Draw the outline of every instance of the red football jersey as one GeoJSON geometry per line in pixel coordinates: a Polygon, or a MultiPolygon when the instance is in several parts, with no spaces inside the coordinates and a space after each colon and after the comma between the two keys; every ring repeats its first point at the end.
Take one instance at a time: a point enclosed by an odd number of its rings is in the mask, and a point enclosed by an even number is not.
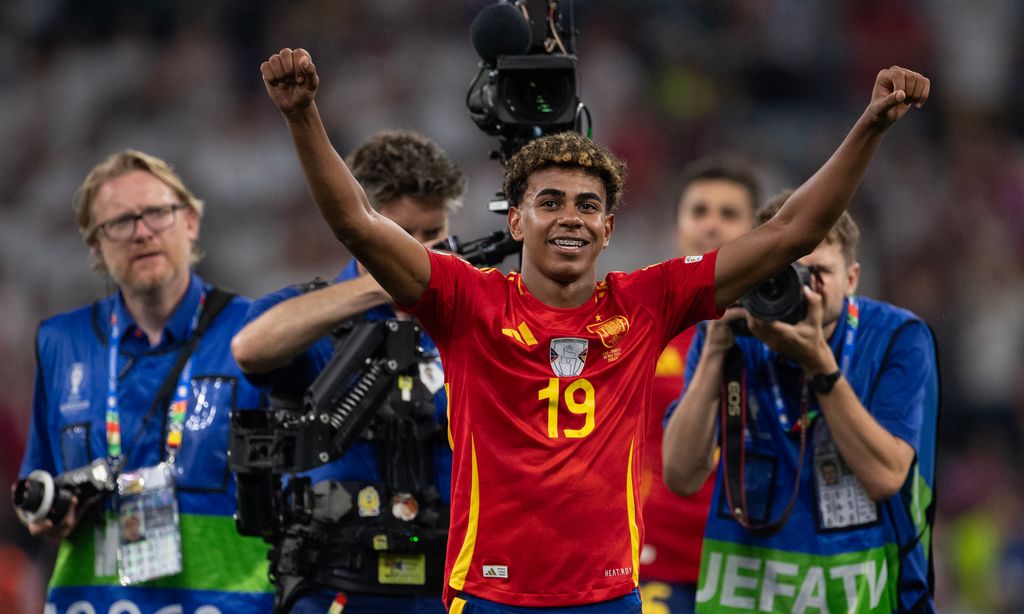
{"type": "Polygon", "coordinates": [[[449,400],[449,436],[454,451],[451,502],[451,527],[447,550],[445,600],[449,604],[459,590],[504,604],[523,606],[570,606],[612,599],[630,593],[638,584],[639,551],[643,535],[639,490],[644,453],[647,413],[656,361],[667,342],[696,321],[717,317],[713,283],[716,252],[697,258],[671,260],[630,274],[613,273],[597,284],[592,298],[579,308],[565,309],[544,305],[526,289],[519,274],[476,269],[453,255],[430,252],[431,274],[429,288],[409,311],[415,314],[440,349],[449,400]]]}
{"type": "Polygon", "coordinates": [[[641,553],[640,576],[642,581],[655,580],[666,582],[697,584],[701,549],[706,521],[714,487],[714,471],[710,475],[701,490],[689,497],[680,497],[669,490],[663,482],[661,445],[664,414],[668,405],[679,398],[684,387],[684,377],[687,354],[696,329],[691,327],[672,340],[659,357],[655,374],[651,407],[648,418],[648,446],[641,484],[641,500],[644,513],[645,537],[641,553]]]}

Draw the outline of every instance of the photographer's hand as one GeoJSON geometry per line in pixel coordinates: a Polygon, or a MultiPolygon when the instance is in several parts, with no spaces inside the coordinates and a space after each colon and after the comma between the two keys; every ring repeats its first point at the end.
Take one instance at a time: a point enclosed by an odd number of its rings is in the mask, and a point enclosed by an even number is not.
{"type": "Polygon", "coordinates": [[[803,292],[808,304],[806,317],[795,325],[777,321],[767,321],[750,318],[747,323],[751,333],[763,342],[776,353],[789,359],[800,365],[808,377],[821,373],[833,373],[838,367],[834,355],[824,337],[822,322],[823,315],[822,296],[805,286],[803,292]]]}
{"type": "MultiPolygon", "coordinates": [[[[915,455],[914,449],[905,441],[893,435],[878,423],[861,402],[845,377],[841,377],[830,391],[815,394],[836,446],[870,498],[875,501],[881,501],[895,494],[903,484],[915,455]]],[[[808,301],[808,316],[794,326],[778,322],[751,321],[750,326],[751,332],[778,353],[799,363],[808,378],[818,374],[834,373],[838,368],[835,358],[823,335],[821,296],[805,287],[805,295],[808,301]]]]}
{"type": "Polygon", "coordinates": [[[735,341],[735,334],[732,326],[734,322],[747,318],[747,311],[740,307],[729,307],[720,319],[707,322],[707,335],[701,356],[706,356],[721,360],[725,354],[733,345],[735,341]]]}
{"type": "Polygon", "coordinates": [[[73,532],[81,518],[95,503],[95,498],[79,508],[79,501],[77,496],[72,496],[71,503],[65,516],[60,523],[55,524],[50,519],[34,522],[26,522],[19,514],[19,518],[29,531],[30,535],[58,542],[62,541],[73,532]]]}

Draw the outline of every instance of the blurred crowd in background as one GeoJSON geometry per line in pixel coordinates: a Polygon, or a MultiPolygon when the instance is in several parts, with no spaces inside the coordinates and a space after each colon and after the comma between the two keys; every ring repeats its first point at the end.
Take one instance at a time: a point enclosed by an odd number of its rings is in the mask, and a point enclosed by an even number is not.
{"type": "MultiPolygon", "coordinates": [[[[876,71],[896,63],[931,77],[932,98],[889,133],[850,210],[862,226],[862,293],[912,309],[933,326],[939,338],[943,385],[935,546],[939,607],[942,612],[1024,612],[1024,481],[1021,427],[1024,422],[1024,46],[1024,4],[1017,0],[849,0],[829,2],[798,0],[575,0],[582,99],[593,113],[594,137],[628,161],[629,179],[612,246],[599,263],[601,271],[632,269],[676,255],[672,229],[680,172],[687,163],[709,154],[732,153],[756,166],[764,196],[799,183],[824,161],[866,105],[876,71]]],[[[302,280],[333,277],[349,258],[320,219],[307,193],[286,128],[264,92],[258,66],[269,54],[285,46],[310,49],[322,78],[317,104],[342,155],[378,129],[416,129],[439,141],[470,177],[470,190],[452,229],[465,242],[504,226],[504,219],[485,209],[501,182],[501,165],[488,156],[498,143],[478,130],[467,114],[464,98],[478,61],[469,40],[469,22],[491,0],[308,0],[300,2],[167,0],[8,0],[0,5],[0,439],[0,484],[15,481],[29,423],[34,369],[34,331],[39,320],[107,294],[112,287],[93,271],[70,207],[73,192],[90,168],[109,154],[131,146],[169,160],[208,208],[199,241],[207,255],[197,269],[206,279],[253,296],[302,280]]],[[[6,503],[0,506],[0,611],[39,611],[54,548],[29,538],[6,503]]]]}

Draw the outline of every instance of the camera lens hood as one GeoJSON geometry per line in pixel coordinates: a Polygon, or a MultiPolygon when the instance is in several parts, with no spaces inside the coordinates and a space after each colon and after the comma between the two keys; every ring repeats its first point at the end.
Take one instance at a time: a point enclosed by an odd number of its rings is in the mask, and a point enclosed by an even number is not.
{"type": "Polygon", "coordinates": [[[56,489],[53,477],[46,471],[37,469],[31,472],[26,479],[18,483],[13,494],[13,500],[15,509],[20,518],[27,523],[34,523],[44,520],[52,507],[55,497],[56,489]]]}
{"type": "Polygon", "coordinates": [[[809,269],[798,263],[792,263],[779,274],[748,292],[740,299],[740,304],[756,318],[763,320],[775,320],[795,324],[806,316],[806,303],[801,286],[809,284],[810,278],[809,269]]]}

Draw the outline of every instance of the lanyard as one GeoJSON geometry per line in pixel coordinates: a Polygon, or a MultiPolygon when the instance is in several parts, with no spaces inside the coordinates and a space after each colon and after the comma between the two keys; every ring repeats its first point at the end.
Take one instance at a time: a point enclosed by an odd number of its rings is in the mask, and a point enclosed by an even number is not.
{"type": "MultiPolygon", "coordinates": [[[[110,327],[108,363],[108,378],[106,412],[106,432],[108,455],[112,461],[119,461],[122,454],[122,443],[117,392],[118,382],[117,357],[122,334],[121,324],[118,317],[118,309],[121,304],[120,295],[117,295],[110,317],[110,327]]],[[[181,445],[183,425],[188,403],[191,363],[191,356],[181,370],[168,411],[169,418],[166,445],[169,461],[173,464],[174,457],[181,445]]],[[[201,295],[191,322],[189,337],[194,334],[198,326],[199,319],[206,301],[206,294],[204,290],[201,295]]]]}
{"type": "MultiPolygon", "coordinates": [[[[847,300],[846,325],[839,356],[840,369],[844,374],[848,374],[854,351],[859,327],[859,307],[856,296],[850,296],[847,300]]],[[[768,356],[769,350],[767,346],[763,346],[775,411],[779,421],[784,430],[794,432],[801,428],[800,424],[790,425],[786,410],[786,406],[779,383],[772,357],[768,356]]],[[[801,405],[808,403],[810,396],[805,386],[802,382],[801,405]]],[[[813,410],[808,413],[807,424],[811,423],[818,414],[818,410],[813,410]]]]}

